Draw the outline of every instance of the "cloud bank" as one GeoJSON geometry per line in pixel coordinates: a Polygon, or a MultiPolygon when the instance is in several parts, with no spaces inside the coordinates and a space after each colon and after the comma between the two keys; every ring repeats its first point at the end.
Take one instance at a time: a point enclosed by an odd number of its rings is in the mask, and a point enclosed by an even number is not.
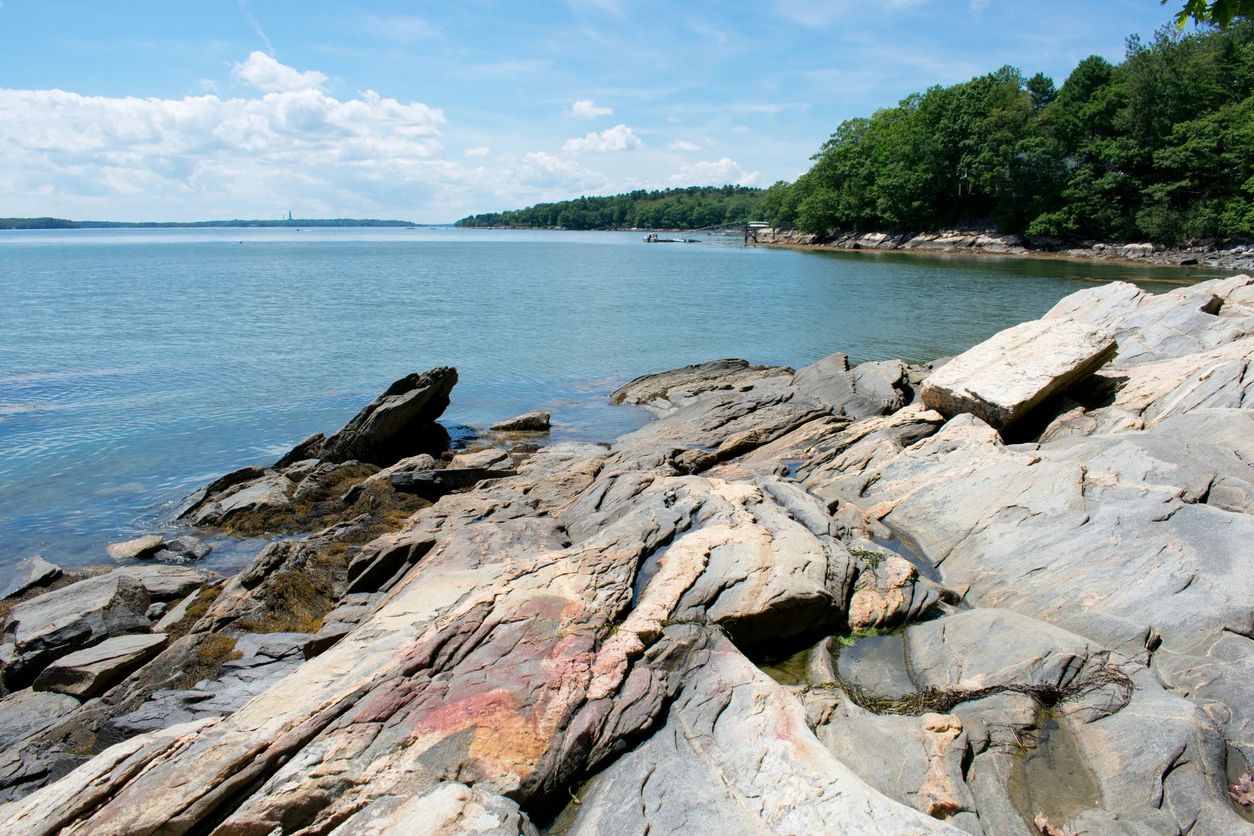
{"type": "MultiPolygon", "coordinates": [[[[260,92],[223,97],[214,92],[177,99],[87,96],[67,91],[0,89],[0,198],[11,214],[97,220],[181,220],[278,216],[289,210],[307,217],[356,215],[446,221],[471,212],[510,208],[585,194],[609,194],[636,188],[754,182],[758,176],[728,158],[686,164],[675,174],[642,180],[634,170],[655,160],[613,153],[648,148],[626,123],[564,141],[559,149],[492,153],[487,145],[464,147],[461,162],[446,160],[443,131],[448,128],[444,111],[418,102],[405,103],[368,90],[343,100],[327,93],[328,76],[315,70],[297,70],[258,50],[230,67],[232,81],[260,92]],[[599,155],[606,171],[587,167],[584,155],[599,155]]],[[[573,110],[601,116],[613,112],[584,99],[573,110]]],[[[697,144],[676,139],[671,150],[695,151],[697,144]]]]}

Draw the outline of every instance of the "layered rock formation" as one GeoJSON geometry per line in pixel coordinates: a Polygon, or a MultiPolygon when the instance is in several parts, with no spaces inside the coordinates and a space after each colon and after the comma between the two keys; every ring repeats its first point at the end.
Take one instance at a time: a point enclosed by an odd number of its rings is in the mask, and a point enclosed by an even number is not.
{"type": "MultiPolygon", "coordinates": [[[[79,633],[97,654],[62,663],[83,683],[98,661],[168,643],[155,658],[97,697],[17,689],[0,703],[1,833],[183,834],[811,834],[1254,834],[1244,807],[1254,737],[1254,568],[1246,556],[1254,531],[1254,413],[1247,405],[1254,345],[1254,280],[1238,276],[1154,297],[1120,283],[1069,296],[1040,322],[976,347],[937,372],[893,362],[853,366],[840,354],[798,371],[725,360],[635,379],[612,397],[650,409],[656,420],[609,446],[557,442],[530,454],[487,450],[456,458],[368,462],[348,488],[359,494],[464,470],[393,530],[376,537],[374,521],[345,520],[303,539],[274,542],[238,577],[191,592],[158,622],[139,624],[143,595],[124,579],[87,581],[41,597],[75,594],[94,604],[79,633]],[[153,638],[107,644],[101,624],[153,638]]],[[[316,439],[273,468],[220,482],[201,498],[222,507],[226,492],[267,482],[290,502],[310,478],[319,497],[344,486],[316,439]]],[[[13,688],[23,688],[56,642],[23,626],[21,607],[53,612],[37,597],[11,610],[13,688]]]]}

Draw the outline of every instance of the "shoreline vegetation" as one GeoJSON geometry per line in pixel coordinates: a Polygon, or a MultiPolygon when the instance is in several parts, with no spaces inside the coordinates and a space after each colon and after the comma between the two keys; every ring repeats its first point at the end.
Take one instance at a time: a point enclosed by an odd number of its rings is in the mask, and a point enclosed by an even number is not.
{"type": "Polygon", "coordinates": [[[141,222],[79,221],[44,217],[40,218],[0,218],[0,230],[100,229],[156,229],[179,228],[285,228],[348,227],[396,227],[407,228],[433,225],[400,220],[356,219],[346,218],[326,219],[232,220],[185,222],[141,222]]]}
{"type": "Polygon", "coordinates": [[[764,190],[738,186],[640,191],[609,197],[590,197],[462,218],[456,226],[588,229],[638,228],[709,229],[759,221],[773,229],[793,231],[791,243],[827,244],[851,237],[884,236],[904,243],[924,233],[953,238],[952,230],[978,230],[978,235],[1016,239],[1014,247],[1089,259],[1134,247],[1180,256],[1175,262],[1243,256],[1254,244],[1254,21],[1240,20],[1226,30],[1205,29],[1188,35],[1166,26],[1148,43],[1131,36],[1124,61],[1117,66],[1096,55],[1082,60],[1060,87],[1041,73],[1028,78],[1011,66],[950,87],[935,86],[865,118],[846,120],[817,152],[812,168],[792,183],[781,181],[764,190]]]}

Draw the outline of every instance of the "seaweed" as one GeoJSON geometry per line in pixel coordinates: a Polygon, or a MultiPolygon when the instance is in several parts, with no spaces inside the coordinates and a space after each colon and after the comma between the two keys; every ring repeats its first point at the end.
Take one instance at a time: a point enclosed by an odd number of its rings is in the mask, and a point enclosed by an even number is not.
{"type": "Polygon", "coordinates": [[[871,695],[855,684],[839,680],[810,686],[809,691],[840,691],[854,704],[875,714],[917,716],[927,713],[948,713],[957,705],[1004,693],[1016,693],[1026,695],[1042,706],[1053,706],[1098,692],[1109,691],[1110,699],[1106,708],[1113,713],[1128,704],[1135,684],[1105,653],[1103,659],[1066,686],[1013,683],[974,689],[932,687],[895,697],[882,697],[871,695]]]}

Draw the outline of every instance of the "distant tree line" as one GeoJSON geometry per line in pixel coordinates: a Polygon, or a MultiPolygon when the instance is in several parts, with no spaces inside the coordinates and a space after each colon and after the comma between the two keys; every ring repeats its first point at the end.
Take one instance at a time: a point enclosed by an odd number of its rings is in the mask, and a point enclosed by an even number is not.
{"type": "Polygon", "coordinates": [[[1059,88],[1041,73],[1028,79],[1011,66],[951,87],[932,87],[870,117],[845,121],[820,150],[811,169],[792,184],[778,183],[767,191],[765,212],[771,220],[821,234],[836,230],[929,230],[969,219],[991,219],[1002,231],[1071,239],[1129,240],[1141,238],[1167,243],[1203,238],[1254,239],[1254,22],[1238,18],[1226,29],[1208,28],[1190,35],[1165,27],[1148,43],[1130,37],[1125,60],[1116,66],[1095,55],[1082,61],[1059,88]]]}
{"type": "Polygon", "coordinates": [[[761,216],[764,190],[728,184],[722,187],[695,187],[654,191],[639,190],[611,197],[584,197],[562,202],[539,204],[525,209],[475,215],[456,221],[459,227],[492,227],[561,228],[577,230],[645,228],[652,229],[696,229],[753,220],[761,216]]]}
{"type": "Polygon", "coordinates": [[[80,228],[77,223],[63,219],[43,217],[41,218],[0,218],[0,229],[20,230],[41,229],[65,229],[80,228]]]}

